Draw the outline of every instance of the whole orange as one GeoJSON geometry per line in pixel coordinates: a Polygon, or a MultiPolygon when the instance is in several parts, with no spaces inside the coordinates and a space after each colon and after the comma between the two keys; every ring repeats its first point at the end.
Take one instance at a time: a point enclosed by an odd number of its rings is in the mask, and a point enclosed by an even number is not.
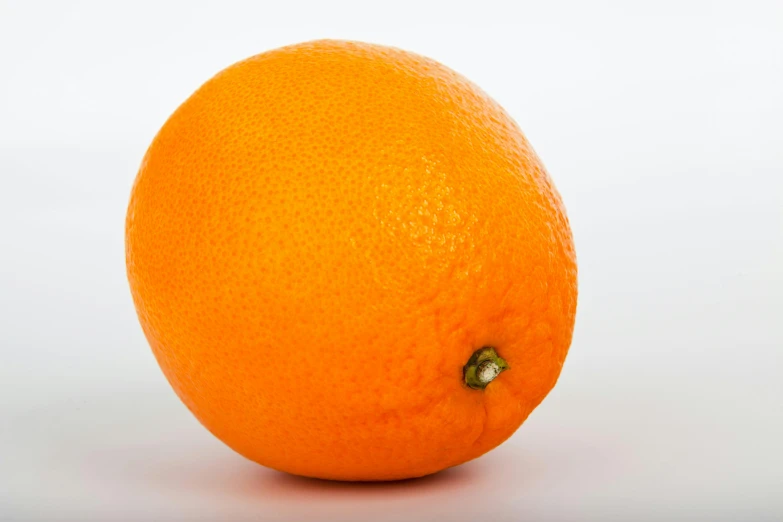
{"type": "Polygon", "coordinates": [[[477,86],[433,60],[392,48],[344,41],[316,41],[273,50],[232,65],[207,82],[173,113],[147,151],[133,188],[126,221],[127,274],[141,324],[161,368],[181,400],[211,432],[240,454],[271,468],[306,476],[345,480],[383,480],[422,476],[474,459],[507,439],[555,385],[572,337],[577,295],[575,253],[563,204],[546,171],[514,121],[477,86]]]}

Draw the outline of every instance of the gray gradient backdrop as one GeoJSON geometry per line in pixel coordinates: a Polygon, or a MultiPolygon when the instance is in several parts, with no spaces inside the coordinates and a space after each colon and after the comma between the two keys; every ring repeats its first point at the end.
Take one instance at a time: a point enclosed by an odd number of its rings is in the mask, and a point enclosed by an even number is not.
{"type": "Polygon", "coordinates": [[[782,2],[541,2],[515,4],[395,2],[299,4],[279,1],[241,4],[0,1],[0,520],[301,520],[762,521],[783,520],[782,238],[783,158],[783,12],[782,2]],[[123,240],[124,209],[137,166],[154,133],[179,103],[217,70],[247,56],[282,45],[322,37],[340,37],[393,45],[431,56],[470,77],[504,105],[522,127],[548,167],[565,200],[573,226],[580,265],[580,301],[574,342],[559,385],[511,440],[480,460],[423,480],[377,485],[339,484],[288,477],[243,460],[210,436],[178,401],[159,371],[138,325],[125,280],[123,240]]]}

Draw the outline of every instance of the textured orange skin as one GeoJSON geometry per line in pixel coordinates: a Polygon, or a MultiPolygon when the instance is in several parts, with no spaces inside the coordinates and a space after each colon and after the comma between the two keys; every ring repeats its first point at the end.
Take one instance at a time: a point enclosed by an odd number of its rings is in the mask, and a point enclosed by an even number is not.
{"type": "Polygon", "coordinates": [[[163,371],[181,400],[212,433],[244,456],[266,466],[300,475],[343,480],[384,480],[423,476],[480,456],[509,437],[555,385],[571,340],[577,297],[575,256],[568,222],[558,192],[520,130],[502,108],[468,80],[433,60],[391,48],[343,41],[315,41],[274,50],[235,64],[208,81],[170,117],[150,146],[134,184],[126,221],[127,272],[140,323],[163,371]],[[465,386],[462,369],[474,350],[491,345],[511,366],[483,391],[465,386]]]}

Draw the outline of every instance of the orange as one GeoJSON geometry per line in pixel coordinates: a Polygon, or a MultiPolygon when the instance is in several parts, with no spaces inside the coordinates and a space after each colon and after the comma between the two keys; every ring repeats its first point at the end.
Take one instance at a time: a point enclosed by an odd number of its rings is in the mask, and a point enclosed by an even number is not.
{"type": "Polygon", "coordinates": [[[163,372],[182,401],[207,429],[243,456],[269,467],[299,475],[344,480],[389,480],[426,475],[480,456],[510,437],[557,381],[572,337],[577,294],[575,254],[565,210],[548,174],[515,122],[477,86],[434,60],[392,48],[344,41],[314,41],[270,51],[230,66],[203,85],[175,111],[151,143],[133,187],[126,222],[127,274],[141,325],[163,372]]]}

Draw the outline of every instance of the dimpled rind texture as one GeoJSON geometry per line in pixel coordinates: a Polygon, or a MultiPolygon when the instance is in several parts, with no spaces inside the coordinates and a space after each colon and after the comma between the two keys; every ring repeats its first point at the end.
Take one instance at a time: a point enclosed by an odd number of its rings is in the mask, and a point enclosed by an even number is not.
{"type": "Polygon", "coordinates": [[[205,427],[237,452],[265,466],[299,475],[342,480],[387,480],[423,476],[477,457],[509,438],[555,384],[571,342],[576,307],[576,265],[571,233],[561,200],[546,171],[514,121],[490,97],[459,74],[430,59],[392,48],[345,41],[314,41],[273,50],[232,65],[207,82],[177,109],[151,143],[134,184],[126,220],[126,262],[131,291],[143,330],[162,369],[178,396],[205,427]],[[511,366],[482,391],[466,387],[461,370],[473,351],[491,345],[511,366]]]}

